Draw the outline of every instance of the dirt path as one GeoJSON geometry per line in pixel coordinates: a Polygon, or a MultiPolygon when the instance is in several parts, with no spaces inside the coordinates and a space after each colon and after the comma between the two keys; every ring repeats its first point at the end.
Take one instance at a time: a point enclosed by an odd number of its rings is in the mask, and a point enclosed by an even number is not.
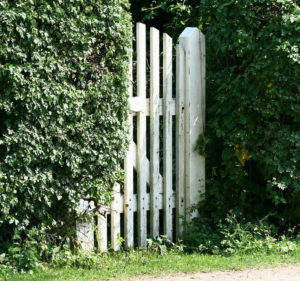
{"type": "Polygon", "coordinates": [[[160,277],[150,276],[146,277],[140,276],[133,278],[128,279],[128,281],[189,281],[193,281],[197,280],[204,281],[300,281],[300,262],[299,264],[282,267],[263,269],[251,269],[240,271],[227,271],[223,272],[201,273],[183,273],[165,276],[160,277]]]}

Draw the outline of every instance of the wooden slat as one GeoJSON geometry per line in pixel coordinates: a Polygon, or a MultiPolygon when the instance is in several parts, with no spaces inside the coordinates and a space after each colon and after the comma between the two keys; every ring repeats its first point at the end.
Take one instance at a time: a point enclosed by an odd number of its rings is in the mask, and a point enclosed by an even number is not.
{"type": "MultiPolygon", "coordinates": [[[[84,251],[92,251],[94,248],[94,240],[93,223],[93,219],[89,218],[89,219],[81,221],[79,220],[76,221],[76,236],[77,242],[81,244],[83,252],[84,251]]],[[[78,205],[78,212],[83,213],[95,207],[94,206],[94,205],[85,200],[81,199],[78,205]]]]}
{"type": "Polygon", "coordinates": [[[116,251],[120,249],[119,239],[120,233],[120,209],[121,205],[120,198],[120,185],[115,183],[114,188],[114,195],[113,193],[114,198],[112,203],[111,206],[111,248],[116,251]]]}
{"type": "Polygon", "coordinates": [[[159,234],[159,212],[158,205],[159,183],[159,174],[160,176],[159,167],[159,111],[159,75],[159,31],[151,26],[150,33],[150,192],[151,196],[150,207],[150,233],[152,237],[156,238],[159,234]]]}
{"type": "MultiPolygon", "coordinates": [[[[147,232],[147,218],[146,214],[145,201],[146,190],[147,188],[146,183],[145,170],[144,165],[146,157],[146,114],[142,111],[137,114],[137,180],[138,202],[138,225],[137,229],[138,233],[138,246],[146,246],[147,232]]],[[[146,30],[145,25],[141,23],[137,23],[137,96],[142,98],[146,98],[146,30]]]]}
{"type": "Polygon", "coordinates": [[[184,52],[180,45],[177,45],[176,54],[176,240],[181,239],[183,230],[183,223],[181,218],[184,216],[185,205],[184,192],[184,135],[184,114],[185,116],[184,107],[184,52]]]}
{"type": "MultiPolygon", "coordinates": [[[[134,159],[136,152],[132,150],[135,149],[132,144],[133,140],[133,118],[131,113],[130,113],[127,120],[128,126],[129,135],[128,136],[130,143],[124,163],[124,170],[125,174],[124,187],[124,203],[124,225],[125,247],[128,249],[134,246],[134,220],[132,206],[133,190],[134,186],[133,177],[133,162],[137,159],[134,159]]],[[[130,84],[128,90],[129,99],[131,98],[133,93],[132,80],[132,51],[130,54],[130,63],[129,74],[130,84]]]]}
{"type": "Polygon", "coordinates": [[[172,240],[173,236],[172,225],[172,208],[171,204],[172,196],[172,117],[170,108],[170,104],[172,100],[172,39],[168,35],[164,33],[163,36],[163,95],[164,99],[163,108],[163,113],[164,117],[163,120],[164,128],[163,133],[164,151],[163,155],[164,159],[163,161],[164,165],[163,179],[164,178],[163,184],[164,198],[164,233],[168,239],[172,240]]]}
{"type": "Polygon", "coordinates": [[[99,251],[102,252],[108,251],[107,250],[107,222],[106,211],[104,210],[99,210],[105,215],[101,215],[99,214],[97,218],[98,222],[97,223],[97,235],[99,251]]]}

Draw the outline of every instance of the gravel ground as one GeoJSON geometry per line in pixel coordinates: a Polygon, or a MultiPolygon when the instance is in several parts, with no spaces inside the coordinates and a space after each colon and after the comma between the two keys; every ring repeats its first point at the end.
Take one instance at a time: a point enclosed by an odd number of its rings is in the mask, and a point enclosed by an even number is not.
{"type": "Polygon", "coordinates": [[[264,269],[251,269],[240,271],[230,271],[206,273],[201,272],[197,273],[183,273],[165,276],[160,277],[150,276],[139,276],[132,278],[126,280],[131,281],[186,281],[190,280],[193,281],[197,280],[206,281],[300,281],[300,262],[299,264],[286,266],[287,267],[280,267],[264,269]]]}

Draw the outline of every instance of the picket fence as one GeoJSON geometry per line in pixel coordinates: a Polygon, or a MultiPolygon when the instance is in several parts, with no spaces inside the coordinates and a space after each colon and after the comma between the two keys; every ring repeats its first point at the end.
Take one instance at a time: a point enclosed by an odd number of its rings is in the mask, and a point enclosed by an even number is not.
{"type": "MultiPolygon", "coordinates": [[[[98,215],[96,225],[92,221],[78,222],[76,228],[77,238],[84,250],[93,250],[96,244],[99,251],[106,251],[109,247],[117,251],[120,247],[120,243],[124,238],[125,247],[130,248],[136,245],[142,247],[147,245],[147,237],[156,237],[162,234],[171,240],[180,239],[184,228],[183,217],[188,221],[198,212],[185,212],[200,201],[200,193],[205,191],[205,159],[194,150],[199,136],[204,132],[205,120],[205,36],[196,28],[187,27],[179,37],[179,43],[176,47],[176,92],[173,91],[173,47],[172,38],[164,32],[162,40],[163,46],[160,50],[160,32],[151,26],[150,31],[150,70],[147,71],[147,46],[146,25],[137,22],[136,31],[136,80],[129,89],[129,99],[131,111],[128,121],[131,142],[124,164],[125,175],[124,186],[116,184],[114,188],[114,199],[111,206],[103,207],[102,212],[107,215],[98,215]],[[146,142],[150,137],[150,145],[146,142]]],[[[90,207],[87,202],[81,200],[79,209],[83,210],[90,207]]],[[[132,78],[132,67],[130,73],[132,78]]]]}

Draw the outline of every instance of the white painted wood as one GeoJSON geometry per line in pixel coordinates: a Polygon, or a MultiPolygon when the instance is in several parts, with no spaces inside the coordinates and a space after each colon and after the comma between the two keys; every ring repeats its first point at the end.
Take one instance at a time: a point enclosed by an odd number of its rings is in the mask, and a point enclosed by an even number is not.
{"type": "MultiPolygon", "coordinates": [[[[138,234],[138,246],[146,246],[147,232],[147,216],[145,204],[145,200],[147,188],[146,183],[145,170],[144,166],[146,158],[146,116],[144,112],[140,111],[137,116],[137,179],[138,201],[138,224],[137,228],[138,234]]],[[[146,30],[145,25],[141,23],[137,23],[137,90],[137,96],[142,98],[146,98],[146,30]]]]}
{"type": "MultiPolygon", "coordinates": [[[[133,176],[133,162],[136,161],[136,151],[133,151],[134,148],[131,143],[133,142],[133,117],[130,111],[127,122],[128,124],[128,130],[129,146],[126,157],[124,163],[124,170],[125,174],[124,185],[124,201],[123,200],[120,202],[124,202],[124,226],[125,246],[128,249],[134,246],[134,216],[132,208],[133,191],[134,187],[133,176]]],[[[128,90],[129,99],[132,98],[133,93],[132,74],[132,50],[130,54],[130,59],[129,78],[131,81],[128,90]]]]}
{"type": "MultiPolygon", "coordinates": [[[[93,222],[92,218],[88,218],[90,219],[78,220],[76,222],[76,235],[77,241],[81,246],[83,251],[92,251],[94,248],[94,239],[93,222]]],[[[92,207],[89,203],[89,202],[82,199],[81,199],[78,206],[78,213],[83,213],[90,210],[92,207]]]]}
{"type": "Polygon", "coordinates": [[[122,204],[121,205],[120,196],[120,187],[119,183],[114,185],[113,194],[114,192],[113,197],[114,197],[113,201],[111,205],[111,248],[115,251],[119,250],[120,248],[119,238],[120,236],[120,208],[122,204]]]}
{"type": "MultiPolygon", "coordinates": [[[[146,157],[144,164],[144,173],[145,171],[146,184],[150,185],[150,161],[146,157]]],[[[133,163],[135,169],[137,167],[136,156],[137,147],[135,143],[133,141],[131,144],[133,148],[133,159],[135,159],[135,163],[134,161],[133,163]]],[[[163,186],[163,179],[160,173],[159,175],[159,194],[163,195],[162,194],[163,186]]]]}
{"type": "Polygon", "coordinates": [[[170,104],[172,100],[172,38],[165,33],[163,35],[163,95],[164,99],[163,108],[163,144],[164,142],[163,151],[163,172],[163,176],[164,206],[164,233],[169,240],[173,240],[173,234],[172,203],[171,205],[173,191],[172,190],[172,117],[170,108],[170,104]]]}
{"type": "MultiPolygon", "coordinates": [[[[184,81],[185,109],[185,207],[189,209],[200,202],[200,195],[199,190],[203,190],[205,179],[205,166],[204,157],[200,156],[195,149],[195,148],[199,135],[203,133],[204,126],[203,125],[202,103],[203,101],[201,68],[200,61],[201,63],[200,52],[201,48],[200,43],[200,31],[196,28],[186,28],[180,36],[179,39],[179,43],[185,53],[185,62],[184,73],[185,77],[184,81]]],[[[188,222],[194,217],[198,215],[196,210],[193,212],[187,212],[186,218],[188,222]]]]}
{"type": "Polygon", "coordinates": [[[184,52],[178,43],[176,50],[176,239],[178,240],[182,238],[183,226],[183,219],[185,212],[185,201],[184,178],[184,155],[185,151],[184,142],[184,115],[185,117],[184,107],[184,52]]]}
{"type": "MultiPolygon", "coordinates": [[[[131,99],[129,99],[130,103],[132,103],[132,107],[137,111],[135,113],[133,110],[132,115],[135,116],[136,116],[138,111],[144,111],[144,112],[146,116],[150,116],[150,99],[141,99],[138,97],[134,97],[131,99]]],[[[176,103],[175,99],[172,99],[170,102],[170,107],[171,115],[174,116],[175,114],[175,103],[176,103]]],[[[163,114],[163,100],[161,97],[159,100],[158,112],[161,117],[163,114]]]]}
{"type": "Polygon", "coordinates": [[[97,216],[98,223],[97,221],[97,235],[99,251],[102,252],[108,251],[107,250],[107,223],[106,208],[103,209],[105,210],[100,210],[101,213],[104,215],[100,214],[97,216]]]}
{"type": "Polygon", "coordinates": [[[159,211],[158,206],[159,184],[159,177],[160,173],[159,168],[159,104],[159,94],[160,86],[159,75],[160,71],[159,50],[159,31],[151,26],[150,31],[150,193],[151,197],[150,206],[150,233],[152,237],[156,238],[159,234],[159,211]]]}
{"type": "MultiPolygon", "coordinates": [[[[83,220],[78,220],[76,224],[77,236],[77,240],[82,246],[82,250],[86,251],[90,251],[93,250],[94,245],[93,224],[93,219],[91,218],[83,218],[83,220]]],[[[80,214],[88,213],[94,208],[94,204],[93,202],[89,202],[85,200],[81,199],[78,206],[77,212],[80,214]]]]}
{"type": "MultiPolygon", "coordinates": [[[[137,211],[138,217],[137,234],[139,246],[146,246],[147,230],[147,211],[150,210],[150,227],[151,233],[155,238],[159,233],[159,209],[164,211],[164,232],[170,240],[173,236],[172,223],[172,208],[176,207],[176,239],[182,238],[183,225],[181,217],[185,216],[189,222],[197,213],[185,213],[185,211],[200,201],[199,190],[205,192],[205,159],[195,151],[195,145],[200,134],[204,132],[205,120],[205,37],[197,28],[186,28],[180,37],[176,52],[176,101],[172,97],[172,39],[164,33],[163,40],[163,49],[164,53],[163,66],[163,99],[159,99],[159,31],[151,27],[150,32],[150,98],[146,99],[146,30],[144,24],[137,23],[137,97],[132,97],[132,87],[128,89],[131,113],[128,118],[130,146],[124,164],[125,171],[124,196],[119,193],[120,185],[115,187],[115,197],[111,207],[106,211],[111,214],[111,233],[112,249],[119,250],[118,235],[120,231],[120,213],[124,212],[125,244],[127,248],[133,247],[134,236],[133,213],[137,211]],[[176,193],[172,189],[172,118],[176,114],[176,193]],[[164,118],[164,140],[163,144],[164,152],[163,177],[159,172],[159,118],[162,114],[164,118]],[[150,116],[150,162],[146,155],[146,116],[150,116]],[[133,115],[137,115],[137,145],[132,140],[133,126],[133,115]],[[133,169],[137,170],[137,194],[133,194],[133,169]],[[150,194],[147,194],[147,184],[150,184],[150,194]]],[[[102,252],[107,250],[107,217],[98,216],[98,226],[99,248],[102,252]]]]}
{"type": "MultiPolygon", "coordinates": [[[[129,97],[130,109],[131,111],[136,112],[145,111],[147,104],[147,100],[140,97],[131,97],[130,99],[129,97]]],[[[149,111],[148,114],[149,116],[149,111]]],[[[149,104],[149,101],[148,102],[149,104]]]]}
{"type": "MultiPolygon", "coordinates": [[[[161,193],[158,195],[157,206],[159,210],[163,210],[164,208],[164,198],[162,193],[161,193]]],[[[148,192],[145,197],[145,207],[147,211],[150,210],[150,195],[148,192]]],[[[132,208],[134,212],[138,210],[137,196],[136,193],[133,197],[133,201],[132,208]]],[[[171,198],[171,207],[174,208],[175,208],[175,192],[173,192],[171,198]]]]}
{"type": "MultiPolygon", "coordinates": [[[[137,198],[137,194],[134,194],[132,198],[132,203],[131,205],[133,212],[137,212],[138,208],[137,198]]],[[[158,199],[157,204],[159,210],[162,210],[164,207],[163,193],[159,193],[158,195],[158,199]]],[[[150,195],[148,192],[145,197],[145,205],[146,211],[149,211],[150,209],[150,195]]],[[[172,193],[171,207],[174,208],[175,208],[175,192],[172,193]]],[[[120,213],[122,213],[124,212],[124,208],[123,204],[120,204],[120,213]]],[[[111,212],[111,208],[109,207],[106,213],[106,214],[110,214],[111,212]]],[[[122,195],[120,195],[120,200],[121,202],[124,200],[124,196],[122,195]]]]}

